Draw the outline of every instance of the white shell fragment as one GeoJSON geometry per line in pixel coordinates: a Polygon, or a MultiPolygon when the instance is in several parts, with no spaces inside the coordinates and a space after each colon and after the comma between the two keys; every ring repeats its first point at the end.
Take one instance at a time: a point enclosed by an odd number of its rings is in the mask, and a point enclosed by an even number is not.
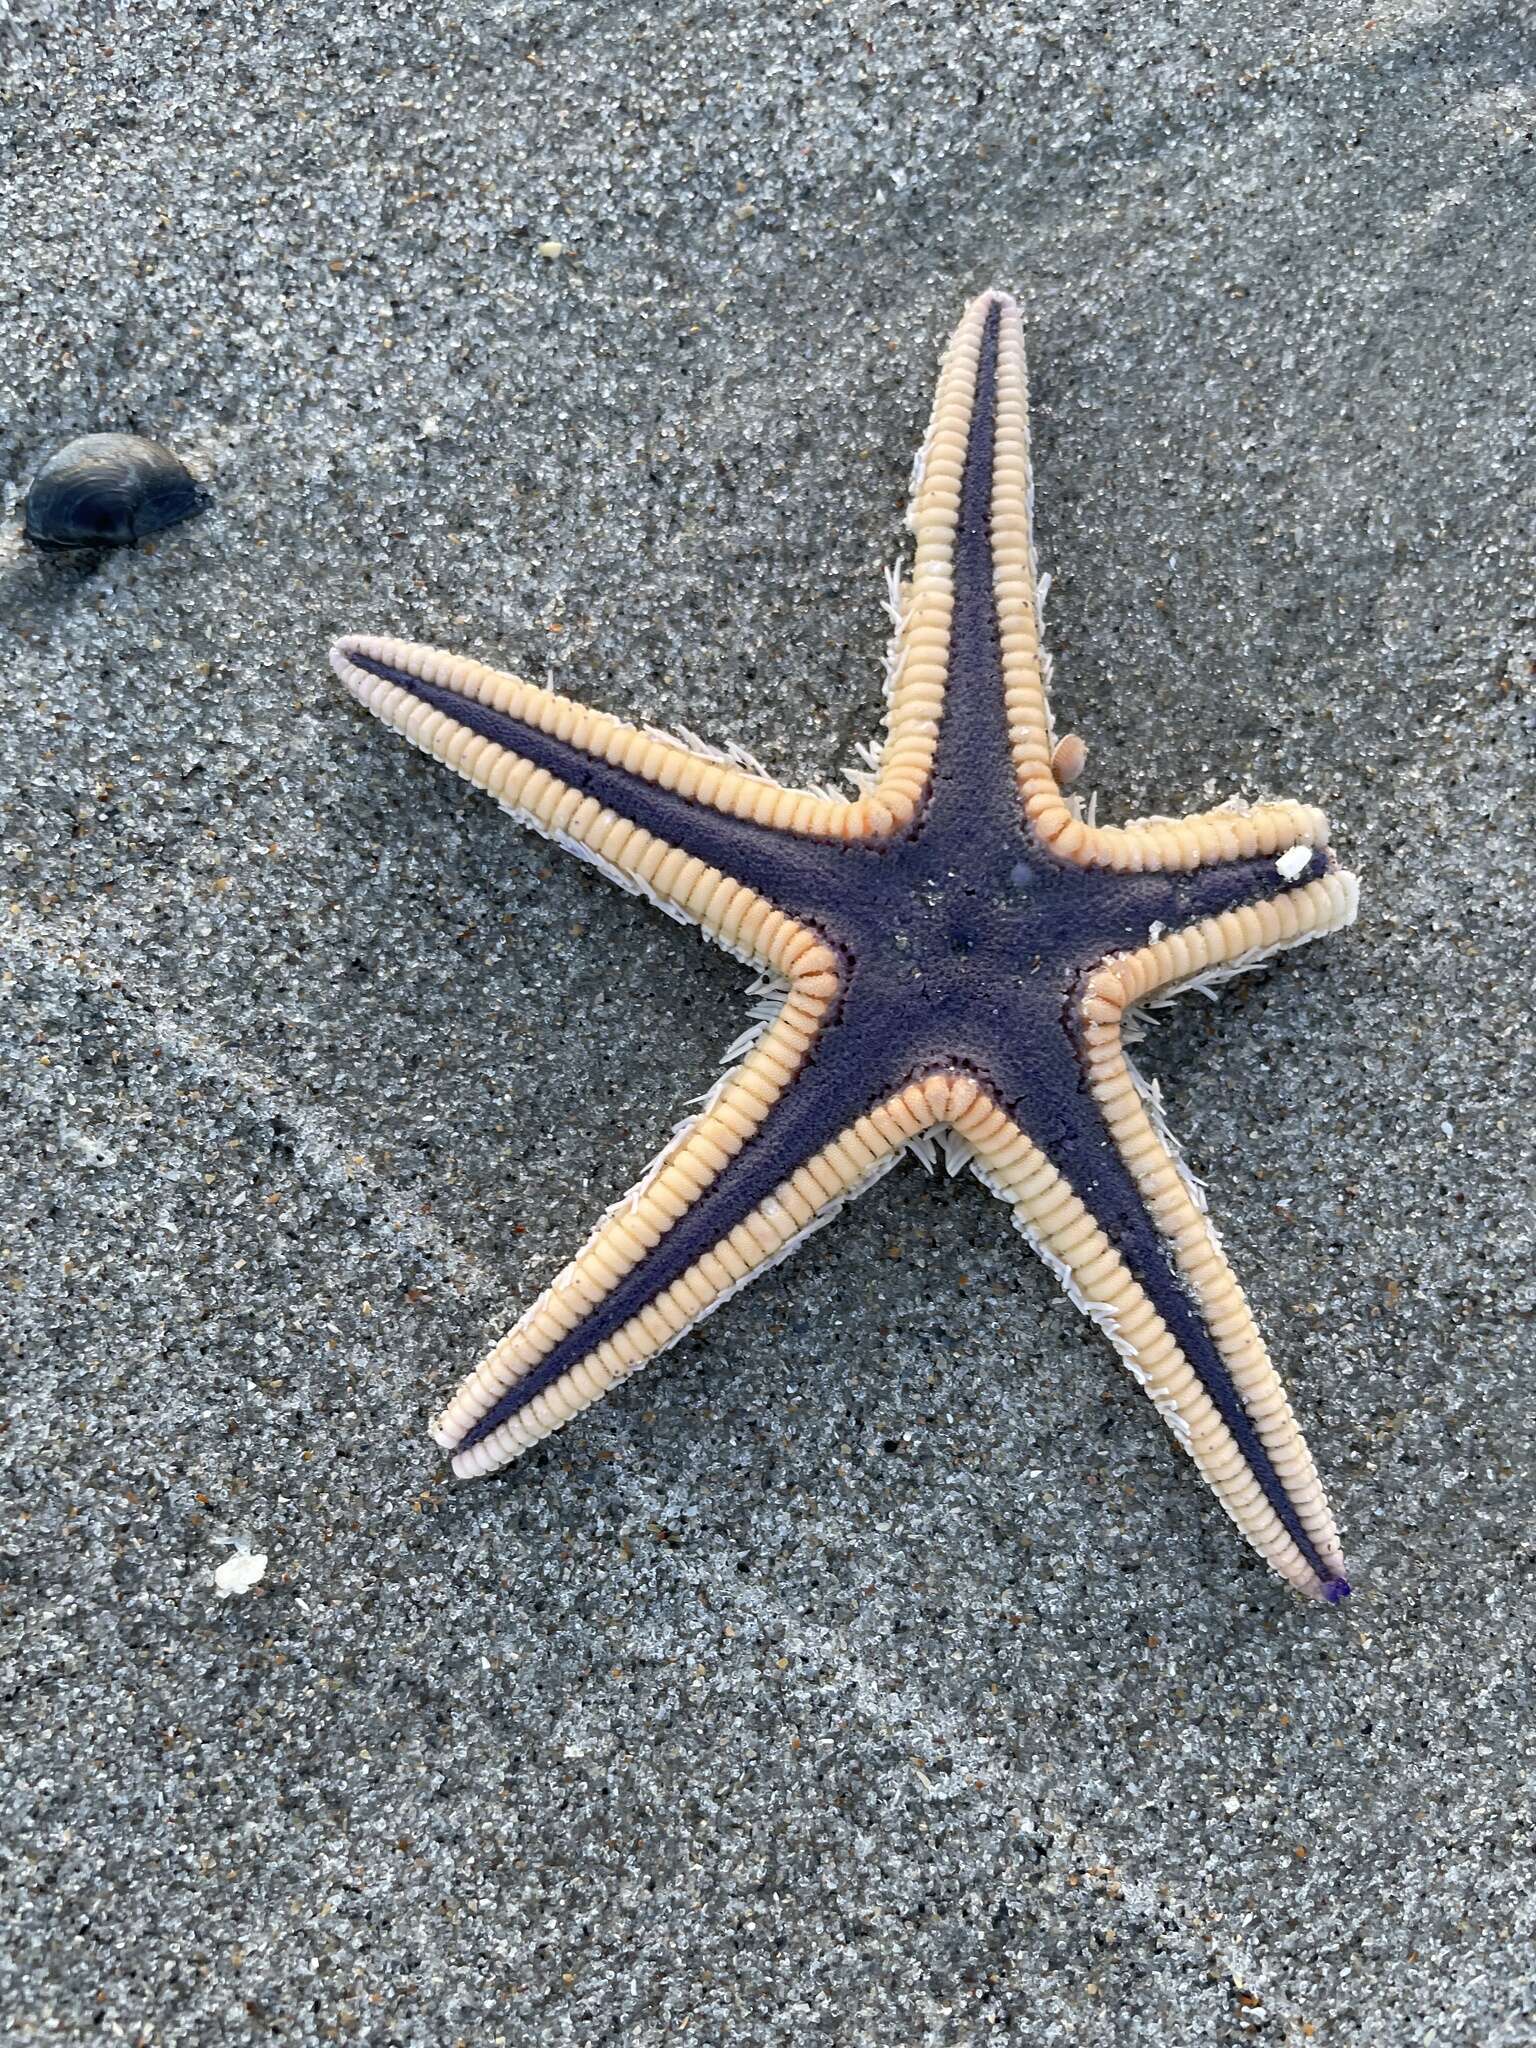
{"type": "Polygon", "coordinates": [[[216,1568],[214,1575],[215,1588],[221,1599],[249,1592],[262,1580],[266,1572],[268,1561],[267,1554],[252,1552],[242,1546],[237,1546],[233,1553],[216,1568]]]}
{"type": "Polygon", "coordinates": [[[1300,843],[1291,847],[1277,857],[1275,865],[1280,875],[1287,880],[1295,880],[1303,873],[1312,860],[1314,849],[1308,844],[1300,843]]]}

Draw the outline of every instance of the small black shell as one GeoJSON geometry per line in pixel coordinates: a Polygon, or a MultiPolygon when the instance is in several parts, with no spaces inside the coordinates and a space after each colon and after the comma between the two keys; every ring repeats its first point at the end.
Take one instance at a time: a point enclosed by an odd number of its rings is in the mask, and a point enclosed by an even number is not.
{"type": "Polygon", "coordinates": [[[129,546],[203,512],[211,500],[172,451],[156,442],[125,434],[91,434],[69,443],[42,466],[31,484],[25,503],[24,537],[33,544],[48,551],[94,550],[129,546]]]}

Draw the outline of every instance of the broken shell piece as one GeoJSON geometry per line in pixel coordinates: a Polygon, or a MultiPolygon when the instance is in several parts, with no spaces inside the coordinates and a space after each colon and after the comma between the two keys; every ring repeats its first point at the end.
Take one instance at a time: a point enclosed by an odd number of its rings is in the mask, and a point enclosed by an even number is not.
{"type": "Polygon", "coordinates": [[[216,1568],[214,1575],[215,1588],[220,1597],[226,1598],[252,1590],[264,1577],[268,1561],[266,1554],[252,1552],[242,1546],[237,1546],[233,1553],[216,1568]]]}

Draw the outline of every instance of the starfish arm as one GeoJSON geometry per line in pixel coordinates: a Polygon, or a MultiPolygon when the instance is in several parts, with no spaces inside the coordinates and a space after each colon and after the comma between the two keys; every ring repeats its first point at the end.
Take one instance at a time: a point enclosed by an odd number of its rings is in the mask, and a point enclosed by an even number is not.
{"type": "Polygon", "coordinates": [[[873,798],[901,830],[911,825],[929,794],[944,725],[952,711],[950,671],[956,606],[956,560],[964,481],[978,402],[985,399],[982,357],[994,304],[1013,305],[1000,294],[984,293],[971,302],[946,347],[925,438],[914,463],[907,523],[914,540],[911,568],[895,585],[893,609],[897,626],[888,651],[886,731],[873,798]]]}
{"type": "Polygon", "coordinates": [[[410,643],[356,636],[337,642],[331,661],[344,686],[373,715],[497,800],[509,814],[585,859],[626,889],[646,896],[744,960],[786,978],[814,976],[831,968],[831,956],[804,925],[778,908],[775,899],[794,894],[811,850],[798,838],[828,807],[823,801],[782,789],[477,663],[410,643]],[[746,792],[763,816],[744,814],[746,792]]]}
{"type": "Polygon", "coordinates": [[[772,1142],[762,1148],[773,1177],[756,1187],[747,1157],[753,1138],[768,1137],[761,1097],[773,1074],[755,1055],[729,1077],[715,1102],[680,1132],[631,1194],[609,1211],[572,1263],[465,1381],[432,1427],[435,1440],[450,1451],[459,1477],[478,1477],[514,1460],[667,1349],[750,1280],[782,1258],[893,1164],[910,1140],[962,1113],[977,1093],[973,1080],[942,1075],[916,1082],[846,1122],[810,1116],[811,1144],[798,1159],[772,1142]]]}
{"type": "Polygon", "coordinates": [[[1057,851],[1082,863],[1123,872],[1186,871],[1327,848],[1330,828],[1326,814],[1316,806],[1278,799],[1248,806],[1234,802],[1178,818],[1153,817],[1118,826],[1088,827],[1075,820],[1081,834],[1063,835],[1055,841],[1057,851]]]}
{"type": "MultiPolygon", "coordinates": [[[[637,726],[484,664],[418,643],[353,634],[334,643],[331,661],[342,681],[362,701],[367,679],[381,677],[441,708],[444,695],[461,699],[460,720],[476,705],[529,732],[549,736],[569,752],[608,770],[638,793],[673,792],[687,803],[762,827],[764,831],[823,839],[861,838],[871,832],[868,799],[846,800],[788,787],[722,753],[663,732],[637,726]]],[[[368,703],[385,721],[403,726],[403,721],[368,703]]]]}
{"type": "MultiPolygon", "coordinates": [[[[1090,977],[1078,1008],[1077,1024],[1088,1085],[1115,1146],[1192,1299],[1260,1450],[1242,1445],[1211,1404],[1196,1359],[1182,1361],[1209,1412],[1183,1416],[1190,1448],[1230,1513],[1277,1570],[1308,1590],[1339,1598],[1345,1583],[1337,1532],[1306,1445],[1236,1278],[1155,1105],[1124,1053],[1123,1020],[1129,1008],[1252,966],[1268,956],[1349,924],[1356,911],[1355,878],[1335,869],[1292,891],[1208,918],[1107,963],[1090,977]]],[[[1117,1306],[1119,1337],[1129,1334],[1123,1313],[1117,1306]]]]}
{"type": "Polygon", "coordinates": [[[971,307],[953,345],[958,347],[978,313],[998,307],[988,539],[1009,743],[1020,797],[1036,835],[1060,856],[1090,866],[1133,872],[1188,869],[1209,863],[1277,856],[1296,846],[1324,847],[1329,833],[1325,815],[1312,806],[1281,800],[1244,808],[1226,806],[1180,818],[1151,818],[1121,826],[1090,826],[1079,814],[1079,805],[1063,793],[1053,762],[1060,766],[1049,699],[1050,662],[1043,650],[1034,532],[1027,368],[1021,318],[1014,299],[993,292],[971,307]]]}
{"type": "Polygon", "coordinates": [[[1285,1579],[1310,1595],[1336,1601],[1348,1592],[1338,1538],[1308,1451],[1225,1262],[1175,1165],[1141,1116],[1145,1131],[1133,1134],[1143,1153],[1160,1155],[1169,1189],[1176,1186],[1188,1202],[1193,1224],[1166,1225],[1230,1372],[1242,1387],[1242,1407],[1229,1418],[1091,1208],[1024,1131],[991,1100],[981,1095],[953,1123],[971,1149],[973,1171],[1011,1207],[1016,1225],[1064,1285],[1074,1303],[1098,1323],[1247,1540],[1285,1579]]]}

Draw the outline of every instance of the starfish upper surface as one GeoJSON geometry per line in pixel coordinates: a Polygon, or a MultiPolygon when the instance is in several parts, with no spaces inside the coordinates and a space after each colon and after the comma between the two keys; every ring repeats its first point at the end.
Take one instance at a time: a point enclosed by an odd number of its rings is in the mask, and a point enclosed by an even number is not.
{"type": "Polygon", "coordinates": [[[648,1362],[936,1129],[965,1158],[1120,1354],[1247,1539],[1287,1581],[1334,1601],[1348,1591],[1336,1530],[1304,1439],[1201,1202],[1123,1049],[1128,1010],[1350,922],[1356,885],[1334,862],[1319,811],[1286,801],[1107,828],[1088,823],[1062,785],[1079,744],[1054,744],[1038,618],[1023,334],[1015,302],[991,292],[971,303],[947,350],[908,515],[916,546],[889,658],[887,732],[878,767],[851,801],[786,788],[731,760],[635,727],[470,660],[384,637],[348,636],[332,650],[337,675],[364,706],[532,826],[775,978],[782,995],[776,1014],[629,1195],[606,1213],[577,1257],[461,1385],[432,1430],[462,1477],[486,1473],[516,1457],[648,1362]]]}

